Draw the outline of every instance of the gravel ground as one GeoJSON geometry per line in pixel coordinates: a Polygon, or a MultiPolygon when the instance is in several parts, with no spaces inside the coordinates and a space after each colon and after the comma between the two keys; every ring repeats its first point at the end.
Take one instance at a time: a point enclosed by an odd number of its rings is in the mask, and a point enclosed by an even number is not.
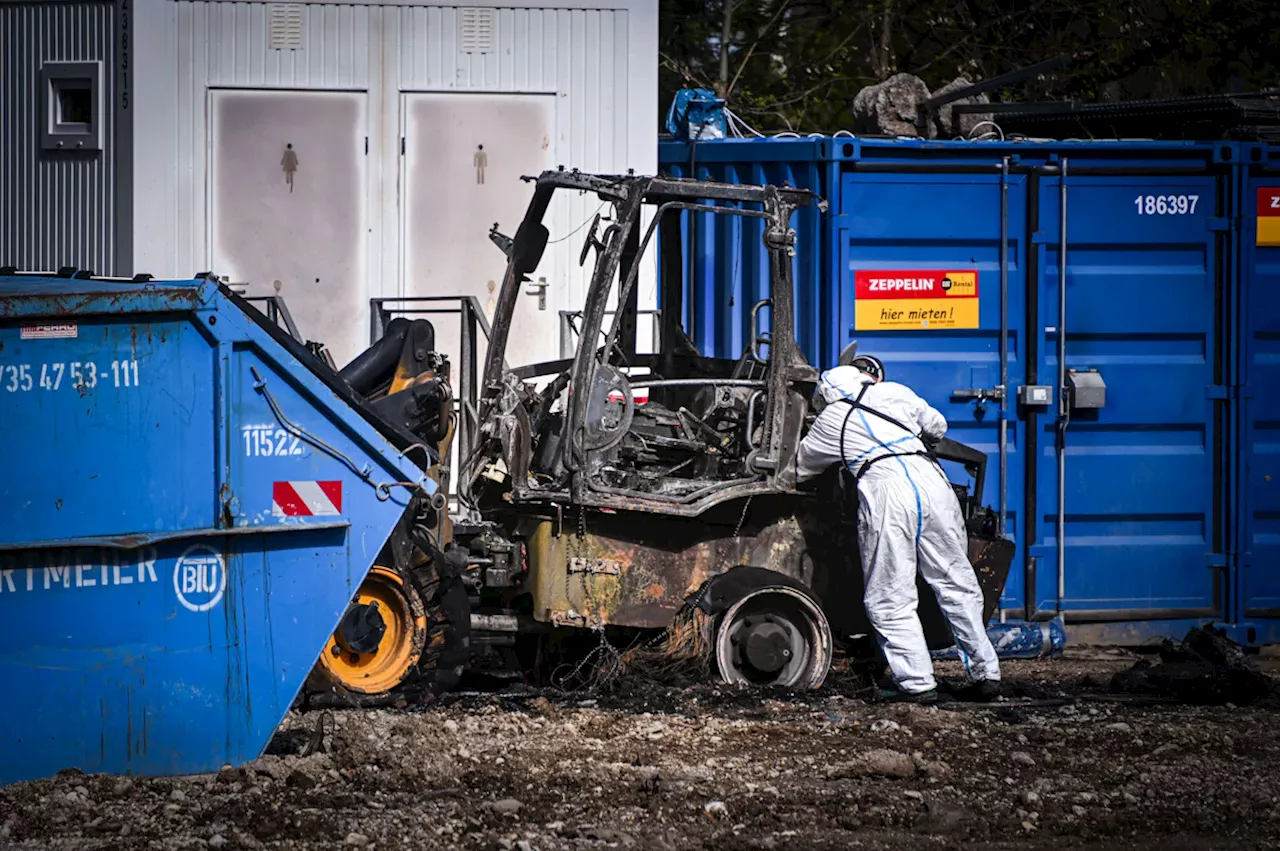
{"type": "Polygon", "coordinates": [[[1280,847],[1279,726],[1272,710],[1114,703],[1097,684],[1133,661],[1119,652],[1072,650],[1064,661],[1005,662],[1005,678],[1012,692],[1042,699],[955,710],[869,704],[842,690],[838,675],[820,693],[774,696],[709,686],[684,689],[641,689],[607,695],[454,695],[443,707],[426,712],[344,711],[289,717],[273,749],[286,751],[213,776],[145,780],[76,775],[0,788],[0,848],[81,849],[588,849],[704,849],[1132,848],[1191,849],[1280,847]],[[1048,706],[1046,691],[1069,699],[1048,706]],[[297,753],[318,739],[316,753],[297,753]]]}

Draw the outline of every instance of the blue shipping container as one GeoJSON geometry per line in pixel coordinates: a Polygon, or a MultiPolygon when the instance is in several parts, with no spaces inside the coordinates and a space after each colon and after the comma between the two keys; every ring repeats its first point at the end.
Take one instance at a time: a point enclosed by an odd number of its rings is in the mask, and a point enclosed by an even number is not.
{"type": "Polygon", "coordinates": [[[51,775],[61,769],[153,775],[204,772],[256,758],[289,708],[338,621],[408,503],[409,492],[393,483],[419,481],[422,471],[401,454],[412,440],[371,419],[348,389],[310,365],[316,359],[211,280],[144,283],[0,276],[0,558],[0,614],[7,636],[0,654],[0,679],[11,687],[0,704],[0,784],[51,775]],[[281,506],[284,483],[307,502],[307,511],[281,506]]]}
{"type": "MultiPolygon", "coordinates": [[[[1006,617],[1041,619],[1060,612],[1069,625],[1097,624],[1083,639],[1137,643],[1157,635],[1178,635],[1192,624],[1233,618],[1231,494],[1233,220],[1240,205],[1240,161],[1255,145],[1148,142],[939,142],[826,137],[661,144],[663,173],[734,182],[785,182],[812,189],[831,203],[827,215],[797,216],[797,336],[811,361],[829,367],[850,339],[886,360],[891,377],[911,385],[948,416],[953,437],[991,454],[985,489],[1019,548],[1003,602],[1006,617]],[[913,314],[909,298],[880,299],[886,286],[905,294],[927,278],[948,314],[913,314]],[[1091,408],[1058,405],[1061,384],[1105,382],[1105,405],[1091,408]],[[1046,387],[1044,402],[1019,403],[1019,388],[1046,387]]],[[[682,308],[703,353],[736,358],[745,343],[746,315],[768,271],[752,261],[729,217],[694,214],[694,294],[682,308]]],[[[1274,324],[1257,330],[1255,352],[1274,345],[1274,324]]],[[[1275,412],[1258,411],[1254,423],[1275,422],[1275,412]]],[[[1280,581],[1270,604],[1280,607],[1280,581]]]]}
{"type": "Polygon", "coordinates": [[[1235,340],[1237,370],[1233,377],[1233,392],[1240,414],[1236,439],[1239,444],[1237,485],[1233,495],[1241,520],[1236,543],[1239,565],[1235,604],[1242,615],[1247,639],[1280,641],[1280,539],[1280,148],[1249,148],[1244,167],[1240,237],[1241,283],[1237,305],[1240,332],[1235,340]]]}

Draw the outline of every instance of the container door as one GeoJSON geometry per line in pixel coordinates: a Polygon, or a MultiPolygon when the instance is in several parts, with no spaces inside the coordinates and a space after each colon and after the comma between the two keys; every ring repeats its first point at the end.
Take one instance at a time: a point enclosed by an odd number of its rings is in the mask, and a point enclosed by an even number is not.
{"type": "Polygon", "coordinates": [[[1242,293],[1240,312],[1243,327],[1240,342],[1239,407],[1241,428],[1240,487],[1243,528],[1239,559],[1244,597],[1245,618],[1280,618],[1280,192],[1280,173],[1274,172],[1254,177],[1244,198],[1242,293]]]}
{"type": "MultiPolygon", "coordinates": [[[[1001,380],[1001,221],[1007,223],[1008,331],[1008,387],[1024,384],[1026,176],[1010,174],[1003,192],[1000,174],[931,174],[915,171],[901,174],[853,173],[844,175],[836,234],[843,274],[840,324],[845,336],[840,346],[856,338],[860,351],[876,355],[886,363],[887,379],[906,383],[948,418],[950,438],[988,453],[990,460],[983,485],[982,504],[1006,511],[1006,533],[1021,541],[1022,465],[1016,407],[1010,400],[1006,437],[1007,491],[1001,494],[1001,402],[996,397],[1001,380]]],[[[1009,575],[1002,606],[1021,607],[1023,596],[1020,570],[1009,575]]],[[[967,481],[962,471],[948,469],[954,481],[967,481]]]]}
{"type": "MultiPolygon", "coordinates": [[[[1108,175],[1067,177],[1066,368],[1084,373],[1094,369],[1106,387],[1101,407],[1070,409],[1065,431],[1065,562],[1059,575],[1057,553],[1058,473],[1057,399],[1039,419],[1034,499],[1036,606],[1052,612],[1060,601],[1068,621],[1136,621],[1218,617],[1222,611],[1224,555],[1220,526],[1223,479],[1222,422],[1226,405],[1217,328],[1222,318],[1218,180],[1211,176],[1108,175]]],[[[1057,378],[1060,182],[1054,177],[1043,180],[1039,202],[1037,369],[1042,383],[1053,385],[1057,378]]]]}
{"type": "MultiPolygon", "coordinates": [[[[489,239],[490,228],[497,223],[501,232],[513,238],[534,190],[532,184],[520,182],[522,176],[534,176],[554,166],[555,97],[551,95],[465,94],[405,94],[402,223],[402,294],[411,297],[473,296],[487,317],[491,318],[506,267],[506,256],[489,239]]],[[[558,357],[558,291],[552,271],[554,250],[549,246],[539,269],[530,277],[516,309],[505,359],[514,367],[558,357]]],[[[456,369],[460,362],[458,318],[447,314],[428,315],[436,329],[437,348],[449,356],[456,369]]],[[[554,239],[558,236],[551,221],[546,221],[554,239]]],[[[436,309],[455,309],[443,301],[436,309]]]]}
{"type": "Polygon", "coordinates": [[[324,342],[340,367],[365,348],[368,328],[365,277],[366,204],[365,181],[366,99],[364,93],[224,90],[211,93],[211,263],[213,271],[233,283],[246,283],[249,296],[282,295],[303,338],[324,342]]]}

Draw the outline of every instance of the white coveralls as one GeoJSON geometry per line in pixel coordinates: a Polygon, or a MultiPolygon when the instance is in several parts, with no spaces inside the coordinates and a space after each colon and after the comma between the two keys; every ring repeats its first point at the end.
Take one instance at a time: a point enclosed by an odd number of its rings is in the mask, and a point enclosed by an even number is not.
{"type": "Polygon", "coordinates": [[[918,694],[936,687],[931,658],[917,613],[916,568],[934,592],[951,627],[970,681],[1000,679],[998,658],[985,630],[982,593],[967,557],[967,537],[958,499],[941,468],[925,455],[890,455],[923,451],[920,433],[939,440],[947,430],[946,418],[905,385],[883,381],[878,383],[854,366],[842,366],[823,372],[819,389],[828,403],[800,445],[797,466],[798,479],[810,479],[841,460],[841,435],[844,431],[844,461],[855,475],[867,461],[880,458],[865,469],[859,482],[858,532],[864,573],[866,610],[899,691],[918,694]],[[918,431],[908,432],[882,418],[838,401],[856,399],[868,384],[860,403],[918,431]]]}

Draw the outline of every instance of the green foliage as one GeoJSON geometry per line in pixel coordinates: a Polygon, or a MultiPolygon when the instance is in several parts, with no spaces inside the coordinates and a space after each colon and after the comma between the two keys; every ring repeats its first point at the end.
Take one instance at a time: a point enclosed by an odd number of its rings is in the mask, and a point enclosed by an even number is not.
{"type": "Polygon", "coordinates": [[[1077,56],[1070,66],[1002,93],[1002,99],[1116,100],[1280,88],[1280,2],[1273,0],[893,0],[660,0],[661,112],[679,87],[697,85],[726,94],[734,111],[762,132],[782,130],[832,131],[848,125],[851,100],[862,87],[900,71],[919,75],[933,91],[960,76],[974,82],[1061,55],[1077,56]],[[724,63],[721,46],[727,31],[728,56],[724,63]]]}

